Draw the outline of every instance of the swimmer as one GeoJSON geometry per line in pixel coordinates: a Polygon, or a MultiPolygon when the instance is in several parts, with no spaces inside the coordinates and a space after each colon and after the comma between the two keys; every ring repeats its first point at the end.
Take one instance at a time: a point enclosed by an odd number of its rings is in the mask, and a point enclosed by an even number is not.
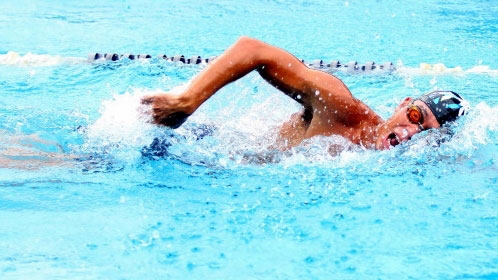
{"type": "Polygon", "coordinates": [[[364,148],[381,150],[389,149],[411,139],[415,134],[428,129],[440,127],[446,123],[454,121],[468,110],[468,103],[457,93],[450,91],[436,91],[425,94],[418,98],[407,97],[399,104],[390,119],[384,120],[368,106],[353,96],[347,86],[337,77],[319,70],[309,68],[293,55],[284,50],[249,37],[242,37],[195,77],[181,94],[161,93],[143,97],[142,103],[151,106],[151,113],[155,123],[176,129],[208,99],[224,86],[255,70],[269,83],[302,105],[302,110],[294,114],[280,128],[277,140],[279,149],[285,150],[299,145],[303,140],[317,136],[326,136],[339,135],[364,148]]]}

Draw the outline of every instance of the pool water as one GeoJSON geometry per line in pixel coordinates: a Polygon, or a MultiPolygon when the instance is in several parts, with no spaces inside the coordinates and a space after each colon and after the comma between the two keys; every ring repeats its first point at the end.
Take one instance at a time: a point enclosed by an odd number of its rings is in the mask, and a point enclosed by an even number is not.
{"type": "Polygon", "coordinates": [[[498,102],[495,97],[498,86],[498,4],[492,1],[251,1],[243,4],[227,1],[88,1],[80,2],[22,0],[0,2],[0,163],[0,279],[494,279],[498,278],[498,102]],[[451,128],[453,136],[435,131],[424,131],[409,142],[388,151],[368,151],[356,146],[333,157],[327,147],[345,143],[337,137],[312,139],[287,153],[268,152],[274,129],[300,107],[253,73],[226,87],[207,102],[178,130],[159,128],[149,123],[139,102],[141,96],[160,90],[179,90],[205,66],[185,65],[156,58],[160,54],[210,57],[219,54],[241,35],[250,35],[281,47],[307,61],[322,60],[393,62],[396,71],[354,72],[334,71],[350,88],[354,94],[387,119],[404,96],[415,96],[434,89],[450,89],[462,93],[472,105],[472,111],[451,128]],[[153,59],[87,62],[88,53],[149,53],[153,59]],[[261,154],[271,161],[258,163],[261,154]]]}

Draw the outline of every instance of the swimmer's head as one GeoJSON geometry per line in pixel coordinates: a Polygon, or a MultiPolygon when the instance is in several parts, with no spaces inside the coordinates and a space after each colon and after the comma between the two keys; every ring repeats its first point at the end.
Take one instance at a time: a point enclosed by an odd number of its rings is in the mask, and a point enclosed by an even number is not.
{"type": "Polygon", "coordinates": [[[430,109],[436,118],[439,124],[442,125],[449,122],[455,121],[459,117],[465,114],[469,110],[469,105],[467,101],[463,99],[460,95],[452,91],[432,91],[434,92],[427,93],[416,99],[421,101],[425,103],[430,109]]]}

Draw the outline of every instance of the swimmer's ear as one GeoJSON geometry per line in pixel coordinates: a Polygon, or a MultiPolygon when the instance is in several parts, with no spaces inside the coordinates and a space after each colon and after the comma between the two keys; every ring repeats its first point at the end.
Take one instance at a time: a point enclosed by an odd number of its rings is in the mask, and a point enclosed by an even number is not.
{"type": "Polygon", "coordinates": [[[411,97],[407,97],[396,107],[395,112],[396,112],[405,107],[412,102],[413,102],[413,98],[411,97]]]}

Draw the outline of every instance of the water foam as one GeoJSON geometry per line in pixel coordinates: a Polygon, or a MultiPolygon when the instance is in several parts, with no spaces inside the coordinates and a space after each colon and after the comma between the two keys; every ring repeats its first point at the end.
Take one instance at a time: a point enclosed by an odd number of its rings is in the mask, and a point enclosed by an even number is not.
{"type": "Polygon", "coordinates": [[[491,69],[489,66],[483,65],[477,65],[470,68],[466,70],[459,66],[453,67],[449,67],[441,63],[430,64],[428,63],[420,63],[418,68],[414,67],[408,67],[401,65],[398,66],[396,70],[397,73],[403,75],[415,76],[428,75],[457,75],[476,74],[480,74],[494,76],[498,76],[498,70],[491,69]]]}
{"type": "Polygon", "coordinates": [[[151,124],[150,118],[140,100],[145,95],[155,93],[155,91],[141,89],[137,89],[123,94],[115,94],[113,99],[102,102],[101,116],[92,124],[88,126],[85,130],[86,141],[82,148],[83,152],[88,153],[102,153],[107,154],[111,153],[114,156],[128,158],[136,158],[139,154],[139,147],[150,144],[153,138],[153,131],[155,126],[151,124]]]}
{"type": "Polygon", "coordinates": [[[0,54],[0,65],[26,66],[53,66],[63,64],[76,64],[86,62],[86,58],[72,57],[64,57],[56,55],[52,55],[44,54],[44,55],[28,53],[24,55],[18,53],[10,50],[7,54],[0,54]]]}

